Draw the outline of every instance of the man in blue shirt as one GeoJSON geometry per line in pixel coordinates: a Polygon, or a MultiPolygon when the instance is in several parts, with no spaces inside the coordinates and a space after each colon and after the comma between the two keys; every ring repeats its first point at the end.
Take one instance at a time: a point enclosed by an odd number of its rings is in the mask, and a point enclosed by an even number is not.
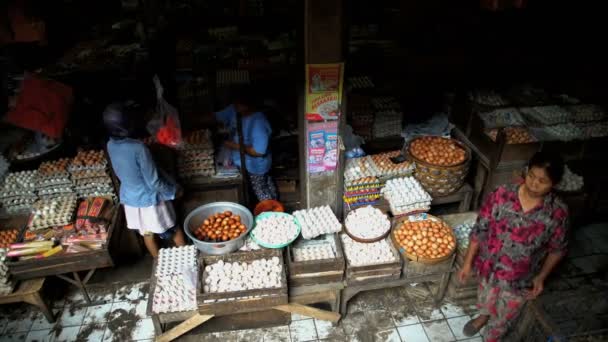
{"type": "Polygon", "coordinates": [[[244,91],[236,97],[233,104],[220,111],[215,113],[216,120],[221,123],[229,130],[230,138],[223,144],[230,150],[233,164],[241,168],[240,147],[237,129],[237,113],[241,113],[245,156],[245,166],[254,192],[259,202],[270,199],[277,199],[277,190],[273,180],[269,174],[271,168],[272,158],[269,144],[272,131],[271,127],[264,113],[256,110],[256,99],[252,92],[244,91]]]}

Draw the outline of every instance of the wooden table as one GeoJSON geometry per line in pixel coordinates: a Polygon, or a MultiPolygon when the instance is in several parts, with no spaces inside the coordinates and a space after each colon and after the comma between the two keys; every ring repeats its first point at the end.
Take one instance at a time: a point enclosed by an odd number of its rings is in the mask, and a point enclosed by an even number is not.
{"type": "Polygon", "coordinates": [[[0,304],[24,302],[37,306],[45,316],[49,323],[56,321],[52,311],[49,307],[46,300],[42,297],[41,292],[46,278],[35,278],[37,279],[32,279],[21,281],[17,284],[16,288],[13,293],[2,296],[0,296],[0,304]]]}
{"type": "Polygon", "coordinates": [[[327,303],[331,309],[332,312],[339,312],[340,308],[341,292],[344,288],[344,281],[339,282],[293,287],[290,287],[289,292],[289,303],[306,304],[327,303]]]}

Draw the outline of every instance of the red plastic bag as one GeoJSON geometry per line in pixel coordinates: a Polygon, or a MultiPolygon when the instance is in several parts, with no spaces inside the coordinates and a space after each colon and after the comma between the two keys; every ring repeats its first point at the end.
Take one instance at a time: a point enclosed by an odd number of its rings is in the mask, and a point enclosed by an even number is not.
{"type": "Polygon", "coordinates": [[[71,88],[61,83],[51,80],[42,79],[32,75],[28,75],[23,79],[21,90],[18,96],[16,105],[14,109],[8,112],[6,117],[6,121],[16,126],[43,133],[52,138],[57,139],[61,138],[68,120],[68,116],[73,100],[73,92],[71,88]]]}
{"type": "Polygon", "coordinates": [[[175,148],[182,144],[182,132],[178,113],[176,109],[167,102],[163,97],[163,88],[157,76],[152,79],[155,85],[157,96],[157,106],[155,115],[148,123],[147,128],[149,133],[156,137],[156,140],[161,144],[175,148]]]}

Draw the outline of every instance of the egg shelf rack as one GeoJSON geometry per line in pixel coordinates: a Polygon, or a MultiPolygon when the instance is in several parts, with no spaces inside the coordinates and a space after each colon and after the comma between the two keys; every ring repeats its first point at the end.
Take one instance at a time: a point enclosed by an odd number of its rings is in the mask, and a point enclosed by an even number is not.
{"type": "Polygon", "coordinates": [[[198,310],[200,314],[221,316],[233,313],[242,313],[260,311],[272,308],[279,305],[283,305],[288,303],[288,285],[282,251],[279,249],[265,249],[242,253],[236,253],[218,256],[203,256],[199,258],[199,275],[200,279],[204,279],[204,272],[205,266],[215,263],[221,260],[226,263],[229,262],[250,262],[259,259],[264,259],[278,257],[282,269],[281,274],[281,288],[275,288],[248,290],[218,293],[205,293],[200,291],[197,297],[198,305],[198,310]],[[210,303],[204,303],[209,300],[216,300],[216,302],[210,303]]]}
{"type": "Polygon", "coordinates": [[[395,256],[394,261],[386,263],[358,266],[353,266],[345,256],[345,265],[346,269],[345,274],[345,280],[347,288],[350,286],[372,282],[399,279],[402,271],[402,260],[397,250],[393,245],[389,239],[388,243],[391,249],[392,254],[395,256]]]}
{"type": "MultiPolygon", "coordinates": [[[[287,247],[287,253],[286,257],[289,273],[289,284],[294,287],[308,285],[314,285],[337,282],[341,282],[344,278],[345,260],[344,254],[341,243],[337,233],[322,236],[323,238],[332,239],[334,244],[336,257],[331,259],[303,261],[295,261],[293,253],[293,244],[287,247]]],[[[300,241],[296,241],[296,245],[300,241]]]]}

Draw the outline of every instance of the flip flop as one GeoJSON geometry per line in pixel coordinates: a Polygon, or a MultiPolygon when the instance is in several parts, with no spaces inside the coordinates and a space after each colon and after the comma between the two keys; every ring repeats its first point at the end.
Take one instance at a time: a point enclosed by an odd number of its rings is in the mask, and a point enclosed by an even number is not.
{"type": "Polygon", "coordinates": [[[477,334],[481,329],[482,328],[478,328],[473,324],[474,320],[473,318],[472,320],[468,321],[463,328],[463,334],[468,337],[471,337],[477,334]]]}

